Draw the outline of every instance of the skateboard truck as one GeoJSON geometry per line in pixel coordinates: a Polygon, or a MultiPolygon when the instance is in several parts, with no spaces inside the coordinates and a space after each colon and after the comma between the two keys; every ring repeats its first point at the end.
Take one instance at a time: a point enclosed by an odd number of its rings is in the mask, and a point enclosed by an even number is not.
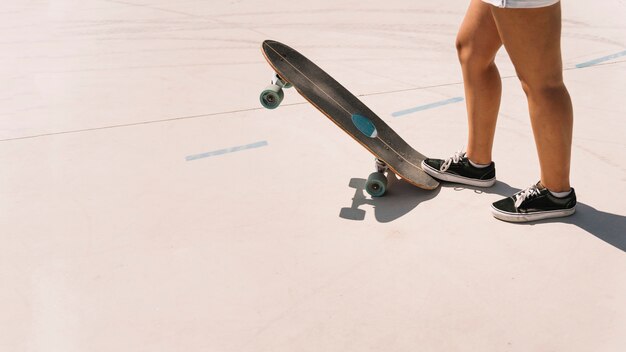
{"type": "Polygon", "coordinates": [[[283,88],[288,88],[292,87],[291,83],[286,81],[275,72],[271,80],[271,84],[266,87],[262,92],[260,96],[260,101],[263,107],[270,109],[274,109],[279,106],[283,99],[284,95],[283,88]]]}
{"type": "Polygon", "coordinates": [[[376,172],[370,174],[366,182],[365,187],[366,192],[373,197],[379,197],[384,195],[386,191],[388,182],[387,178],[385,174],[389,169],[386,163],[376,157],[375,162],[375,166],[376,172]]]}

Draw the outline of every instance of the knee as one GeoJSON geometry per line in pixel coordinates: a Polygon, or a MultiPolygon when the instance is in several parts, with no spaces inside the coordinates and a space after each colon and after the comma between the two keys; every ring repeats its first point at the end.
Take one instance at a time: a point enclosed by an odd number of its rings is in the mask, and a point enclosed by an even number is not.
{"type": "Polygon", "coordinates": [[[494,63],[495,53],[493,49],[482,46],[470,38],[462,37],[457,37],[455,42],[458,58],[461,65],[466,68],[473,69],[475,68],[480,69],[485,68],[494,63]]]}
{"type": "Polygon", "coordinates": [[[465,66],[470,63],[473,55],[476,55],[472,51],[472,45],[471,41],[463,38],[457,37],[455,44],[459,61],[461,65],[465,66]]]}
{"type": "Polygon", "coordinates": [[[522,89],[529,98],[538,99],[546,98],[551,99],[555,94],[559,94],[566,90],[566,89],[561,72],[550,75],[546,75],[534,77],[528,77],[517,74],[521,83],[522,89]]]}

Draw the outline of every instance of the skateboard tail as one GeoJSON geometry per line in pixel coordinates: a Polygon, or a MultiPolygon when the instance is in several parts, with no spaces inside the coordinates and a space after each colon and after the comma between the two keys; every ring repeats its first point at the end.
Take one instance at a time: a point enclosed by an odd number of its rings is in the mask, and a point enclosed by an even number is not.
{"type": "MultiPolygon", "coordinates": [[[[367,145],[361,141],[348,130],[334,119],[326,112],[313,101],[305,95],[301,94],[308,102],[323,114],[331,121],[360,144],[362,146],[372,154],[375,158],[379,159],[384,162],[389,169],[396,175],[400,176],[403,180],[414,186],[427,190],[434,190],[439,186],[439,182],[431,178],[429,183],[420,183],[413,181],[409,178],[403,176],[403,173],[399,171],[390,164],[390,160],[386,160],[380,156],[367,145]]],[[[297,86],[295,90],[298,90],[297,86]]]]}

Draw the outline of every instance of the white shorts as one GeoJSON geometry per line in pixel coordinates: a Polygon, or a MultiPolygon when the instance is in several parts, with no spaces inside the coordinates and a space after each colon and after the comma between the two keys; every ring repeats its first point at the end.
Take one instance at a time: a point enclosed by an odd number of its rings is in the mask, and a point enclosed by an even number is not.
{"type": "Polygon", "coordinates": [[[482,1],[501,8],[534,8],[545,7],[553,5],[559,2],[561,0],[482,0],[482,1]]]}

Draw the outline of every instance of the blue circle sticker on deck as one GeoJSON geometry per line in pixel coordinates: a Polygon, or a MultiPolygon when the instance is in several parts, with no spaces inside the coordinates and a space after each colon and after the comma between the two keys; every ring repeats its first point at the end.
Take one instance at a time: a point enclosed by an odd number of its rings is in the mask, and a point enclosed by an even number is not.
{"type": "Polygon", "coordinates": [[[356,126],[359,131],[365,135],[370,138],[377,138],[377,130],[375,126],[371,120],[361,115],[353,114],[352,117],[353,124],[356,126]]]}

